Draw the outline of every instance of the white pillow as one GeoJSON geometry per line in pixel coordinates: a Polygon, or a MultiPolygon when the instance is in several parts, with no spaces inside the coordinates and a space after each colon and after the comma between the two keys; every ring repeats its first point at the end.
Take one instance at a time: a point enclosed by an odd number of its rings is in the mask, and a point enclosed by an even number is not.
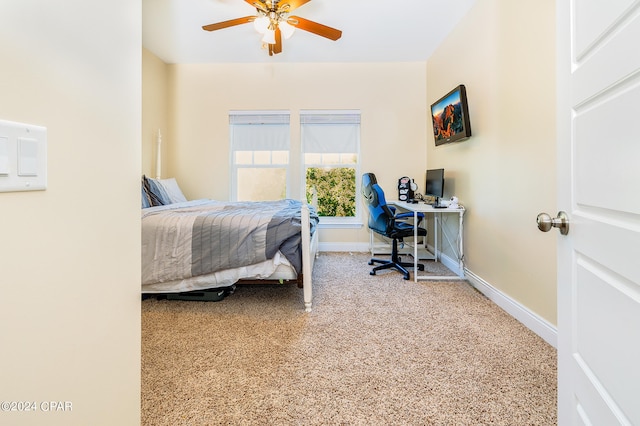
{"type": "Polygon", "coordinates": [[[166,179],[162,179],[158,180],[158,182],[166,192],[172,204],[173,203],[183,202],[187,201],[186,197],[185,197],[177,183],[176,178],[168,178],[166,179]]]}

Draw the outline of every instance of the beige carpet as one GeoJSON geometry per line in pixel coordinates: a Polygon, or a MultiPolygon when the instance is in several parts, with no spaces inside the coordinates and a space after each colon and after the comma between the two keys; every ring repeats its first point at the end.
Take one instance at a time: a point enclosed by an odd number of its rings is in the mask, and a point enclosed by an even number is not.
{"type": "Polygon", "coordinates": [[[142,425],[551,425],[556,424],[556,389],[557,371],[556,350],[516,321],[465,282],[405,282],[399,273],[389,271],[370,277],[367,254],[321,253],[315,268],[314,312],[303,312],[302,291],[293,285],[240,286],[236,292],[220,302],[194,302],[146,300],[142,303],[142,425]]]}

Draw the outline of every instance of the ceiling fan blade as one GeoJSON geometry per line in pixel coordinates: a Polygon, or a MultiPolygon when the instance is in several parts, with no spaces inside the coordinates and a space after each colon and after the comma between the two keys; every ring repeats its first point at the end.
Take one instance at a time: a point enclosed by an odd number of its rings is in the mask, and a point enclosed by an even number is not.
{"type": "Polygon", "coordinates": [[[256,16],[245,16],[245,17],[233,19],[231,20],[215,23],[203,26],[203,30],[209,31],[213,31],[230,27],[251,22],[255,20],[256,16]]]}
{"type": "Polygon", "coordinates": [[[279,4],[278,5],[278,10],[287,11],[285,12],[290,12],[305,4],[309,2],[311,0],[281,0],[279,4]]]}
{"type": "Polygon", "coordinates": [[[273,46],[273,52],[274,54],[278,54],[282,52],[282,35],[279,26],[276,26],[275,31],[275,43],[273,46]]]}
{"type": "Polygon", "coordinates": [[[287,22],[292,25],[298,28],[332,40],[337,40],[342,36],[342,31],[326,26],[325,25],[296,16],[292,16],[288,18],[287,22]]]}

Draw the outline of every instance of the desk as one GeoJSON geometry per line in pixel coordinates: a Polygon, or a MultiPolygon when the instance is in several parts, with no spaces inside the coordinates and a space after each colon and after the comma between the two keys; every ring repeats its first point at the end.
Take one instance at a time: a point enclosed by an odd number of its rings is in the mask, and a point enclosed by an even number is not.
{"type": "Polygon", "coordinates": [[[425,220],[429,215],[433,215],[434,219],[434,255],[435,261],[440,261],[439,239],[440,233],[446,240],[449,246],[457,255],[457,259],[459,270],[458,275],[454,276],[439,276],[419,275],[417,266],[418,262],[418,244],[414,243],[414,280],[447,280],[464,278],[463,234],[463,218],[465,210],[462,206],[456,209],[446,208],[434,208],[430,205],[421,202],[416,204],[399,201],[389,201],[388,203],[404,210],[409,211],[414,213],[414,242],[418,242],[418,237],[417,232],[418,224],[417,217],[418,213],[425,213],[425,220]],[[458,234],[455,242],[452,242],[446,231],[442,226],[442,215],[458,215],[458,234]]]}

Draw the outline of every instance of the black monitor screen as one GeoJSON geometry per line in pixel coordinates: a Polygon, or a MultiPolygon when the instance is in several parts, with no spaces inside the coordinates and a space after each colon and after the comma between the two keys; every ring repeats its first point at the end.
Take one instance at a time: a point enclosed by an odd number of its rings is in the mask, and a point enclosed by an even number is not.
{"type": "Polygon", "coordinates": [[[426,174],[425,195],[441,198],[443,197],[444,187],[444,169],[431,169],[427,170],[426,174]]]}

